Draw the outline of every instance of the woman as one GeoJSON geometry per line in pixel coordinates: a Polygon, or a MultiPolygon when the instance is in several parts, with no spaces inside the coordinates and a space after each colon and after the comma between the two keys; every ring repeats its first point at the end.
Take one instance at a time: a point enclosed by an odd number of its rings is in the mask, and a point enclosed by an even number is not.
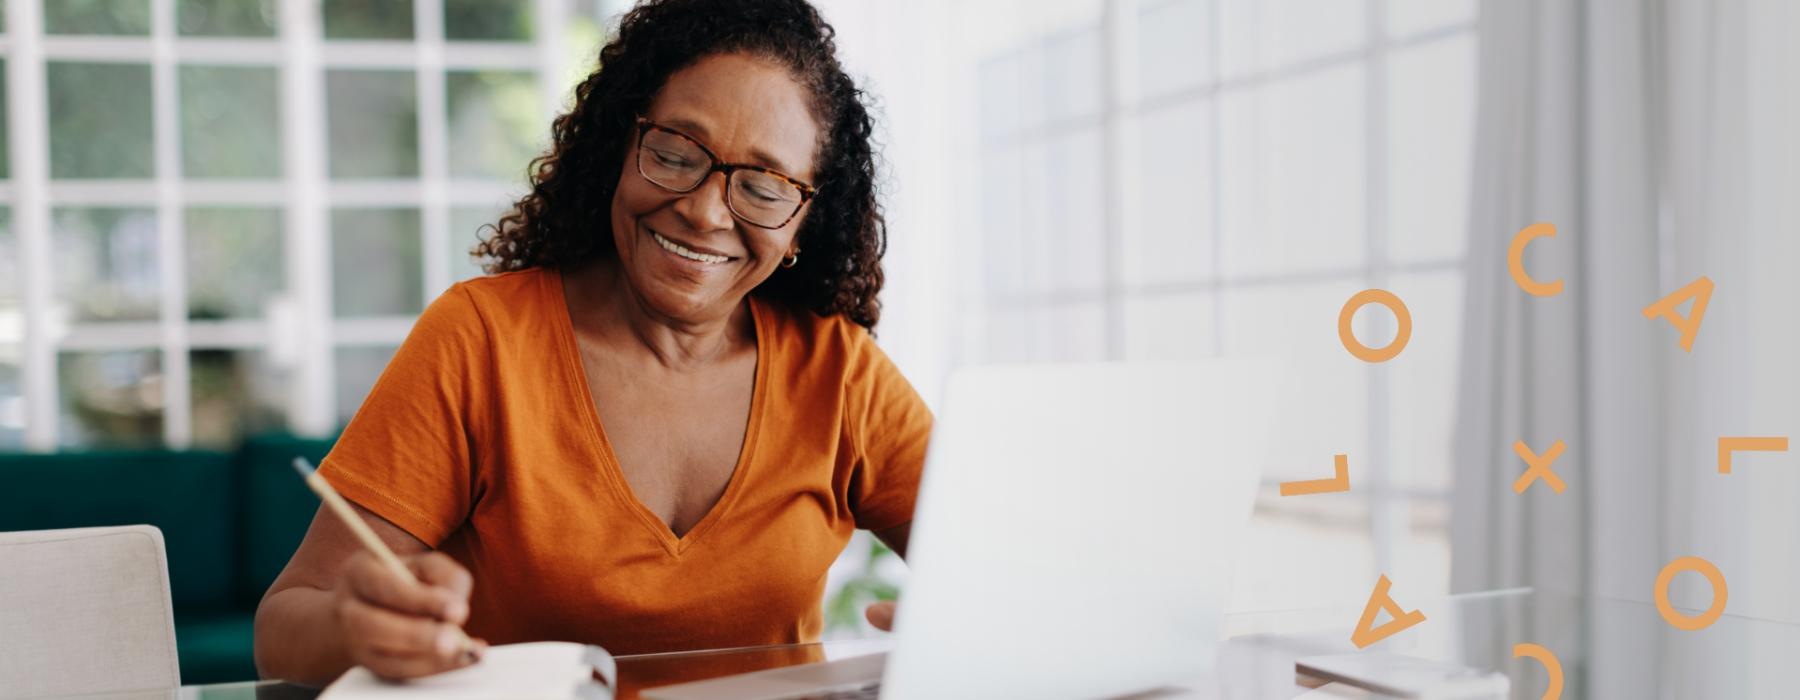
{"type": "MultiPolygon", "coordinates": [[[[918,396],[869,338],[878,319],[885,229],[875,196],[870,117],[834,55],[833,31],[804,0],[652,0],[631,11],[553,130],[553,149],[535,163],[531,190],[479,248],[496,274],[455,285],[425,311],[320,469],[423,581],[418,585],[387,573],[330,515],[320,514],[257,610],[256,657],[262,675],[317,684],[356,664],[395,679],[435,673],[472,663],[485,643],[572,639],[630,653],[808,641],[819,636],[825,572],[856,528],[869,529],[903,555],[931,417],[918,396]],[[457,625],[482,642],[463,650],[457,625]]],[[[885,627],[892,607],[870,608],[870,621],[885,627]]]]}

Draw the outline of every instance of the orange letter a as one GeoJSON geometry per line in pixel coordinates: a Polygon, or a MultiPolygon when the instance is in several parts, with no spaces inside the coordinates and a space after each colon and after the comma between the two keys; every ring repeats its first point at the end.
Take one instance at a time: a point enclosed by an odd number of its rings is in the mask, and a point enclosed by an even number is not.
{"type": "Polygon", "coordinates": [[[1707,276],[1702,276],[1693,282],[1661,299],[1644,309],[1642,313],[1647,318],[1652,319],[1658,316],[1663,316],[1682,333],[1680,344],[1684,351],[1691,352],[1691,348],[1700,326],[1715,285],[1707,276]],[[1684,318],[1676,312],[1675,308],[1690,298],[1695,299],[1689,315],[1684,318]]]}
{"type": "Polygon", "coordinates": [[[1381,575],[1360,619],[1353,631],[1351,640],[1359,650],[1426,620],[1425,614],[1417,610],[1408,612],[1402,610],[1399,606],[1388,594],[1391,583],[1385,575],[1381,575]],[[1378,628],[1372,628],[1378,610],[1384,610],[1393,618],[1378,628]]]}

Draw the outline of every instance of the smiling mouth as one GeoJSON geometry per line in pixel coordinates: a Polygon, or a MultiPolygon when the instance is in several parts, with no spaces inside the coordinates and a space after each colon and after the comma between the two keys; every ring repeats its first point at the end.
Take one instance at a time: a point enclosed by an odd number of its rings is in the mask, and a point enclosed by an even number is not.
{"type": "Polygon", "coordinates": [[[736,259],[728,256],[704,253],[690,249],[665,237],[653,230],[646,228],[660,247],[680,257],[698,262],[710,264],[721,264],[736,259]]]}

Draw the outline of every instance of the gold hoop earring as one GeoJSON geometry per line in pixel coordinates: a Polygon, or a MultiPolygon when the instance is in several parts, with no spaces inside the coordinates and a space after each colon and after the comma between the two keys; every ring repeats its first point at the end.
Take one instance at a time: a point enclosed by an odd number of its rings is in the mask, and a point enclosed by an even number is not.
{"type": "Polygon", "coordinates": [[[798,261],[798,251],[796,250],[793,254],[783,259],[779,266],[785,269],[788,268],[792,268],[796,266],[798,261]]]}

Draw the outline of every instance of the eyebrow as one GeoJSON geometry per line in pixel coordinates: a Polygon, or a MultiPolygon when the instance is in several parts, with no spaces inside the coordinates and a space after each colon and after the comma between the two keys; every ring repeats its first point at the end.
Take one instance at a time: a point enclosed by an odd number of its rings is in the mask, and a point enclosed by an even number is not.
{"type": "MultiPolygon", "coordinates": [[[[780,160],[758,147],[753,146],[749,154],[752,164],[770,168],[796,178],[796,170],[790,168],[780,160]]],[[[696,122],[681,118],[673,118],[666,120],[652,120],[679,130],[697,139],[708,139],[708,129],[696,122]]],[[[713,146],[709,144],[703,144],[710,150],[713,146]]]]}

